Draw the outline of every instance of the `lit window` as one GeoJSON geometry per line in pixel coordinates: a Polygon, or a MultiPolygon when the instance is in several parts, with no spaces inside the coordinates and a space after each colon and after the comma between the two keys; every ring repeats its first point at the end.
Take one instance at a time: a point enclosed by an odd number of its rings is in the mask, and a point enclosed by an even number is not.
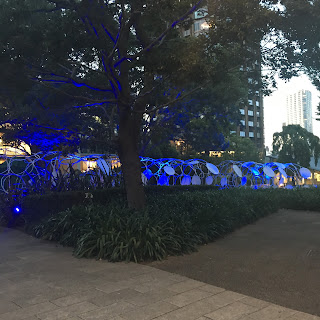
{"type": "Polygon", "coordinates": [[[244,131],[240,131],[240,137],[245,137],[245,132],[244,131]]]}
{"type": "Polygon", "coordinates": [[[250,127],[253,127],[253,121],[249,121],[248,124],[250,127]]]}
{"type": "Polygon", "coordinates": [[[254,137],[254,132],[249,132],[249,137],[252,138],[254,137]]]}
{"type": "Polygon", "coordinates": [[[260,115],[259,111],[256,112],[257,117],[261,116],[260,115]]]}
{"type": "Polygon", "coordinates": [[[259,106],[260,105],[259,101],[256,101],[256,106],[259,106]]]}
{"type": "Polygon", "coordinates": [[[201,24],[201,28],[202,30],[206,30],[210,28],[210,25],[206,22],[205,22],[201,24]]]}
{"type": "Polygon", "coordinates": [[[253,116],[254,114],[252,110],[248,110],[248,114],[249,116],[253,116]]]}
{"type": "Polygon", "coordinates": [[[201,23],[197,22],[194,24],[194,28],[195,32],[199,31],[200,29],[200,24],[201,23]]]}
{"type": "Polygon", "coordinates": [[[253,101],[252,100],[248,100],[249,105],[253,105],[253,101]]]}
{"type": "Polygon", "coordinates": [[[244,109],[240,109],[240,113],[241,115],[245,115],[245,110],[244,109]]]}
{"type": "Polygon", "coordinates": [[[241,123],[244,127],[245,125],[245,120],[240,120],[241,123]]]}

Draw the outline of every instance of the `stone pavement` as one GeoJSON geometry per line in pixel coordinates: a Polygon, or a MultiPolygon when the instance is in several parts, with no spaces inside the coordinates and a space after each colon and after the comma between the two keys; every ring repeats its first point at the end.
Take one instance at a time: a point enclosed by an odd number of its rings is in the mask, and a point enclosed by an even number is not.
{"type": "Polygon", "coordinates": [[[0,320],[49,320],[60,319],[77,320],[147,320],[151,319],[164,320],[255,320],[273,320],[277,319],[296,320],[320,320],[320,318],[259,300],[237,293],[144,265],[120,263],[115,264],[102,261],[79,259],[72,257],[70,249],[57,246],[53,243],[38,240],[16,230],[0,229],[0,320]]]}

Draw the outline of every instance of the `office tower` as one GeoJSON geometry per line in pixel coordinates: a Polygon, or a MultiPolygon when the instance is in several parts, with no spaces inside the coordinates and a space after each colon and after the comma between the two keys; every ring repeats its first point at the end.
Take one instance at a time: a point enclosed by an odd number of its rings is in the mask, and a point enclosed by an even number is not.
{"type": "MultiPolygon", "coordinates": [[[[252,48],[249,50],[253,50],[257,53],[255,61],[248,63],[240,68],[240,70],[248,73],[248,100],[240,109],[241,119],[241,123],[233,133],[236,133],[238,136],[250,138],[255,143],[259,150],[264,151],[264,120],[263,97],[260,85],[261,70],[260,55],[260,48],[258,43],[256,50],[252,48]],[[250,74],[254,74],[255,76],[250,77],[250,74]]],[[[206,32],[210,27],[207,22],[207,16],[208,14],[207,7],[203,7],[195,12],[192,17],[192,23],[189,29],[183,29],[182,34],[184,36],[197,36],[206,32]]]]}
{"type": "MultiPolygon", "coordinates": [[[[247,102],[240,108],[241,120],[240,119],[241,125],[237,129],[236,133],[241,137],[246,137],[251,139],[256,145],[259,150],[264,151],[264,117],[263,100],[263,96],[261,90],[259,87],[260,80],[256,78],[250,78],[249,76],[248,81],[249,87],[248,94],[248,98],[247,102]]],[[[260,76],[261,65],[257,59],[250,68],[257,70],[260,76]]]]}
{"type": "Polygon", "coordinates": [[[287,116],[287,125],[293,124],[297,124],[304,128],[312,133],[312,96],[310,91],[306,90],[299,90],[298,92],[288,95],[286,100],[287,116]]]}

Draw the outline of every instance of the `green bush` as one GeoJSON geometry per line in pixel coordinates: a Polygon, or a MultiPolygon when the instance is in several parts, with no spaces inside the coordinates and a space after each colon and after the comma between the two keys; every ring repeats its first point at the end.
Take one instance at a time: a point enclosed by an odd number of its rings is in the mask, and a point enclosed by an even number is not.
{"type": "Polygon", "coordinates": [[[75,206],[46,219],[34,228],[35,236],[49,240],[58,241],[63,245],[75,247],[75,256],[82,257],[94,257],[98,259],[107,259],[111,261],[132,261],[159,260],[164,258],[168,255],[177,255],[191,252],[197,249],[197,246],[206,243],[224,235],[246,224],[251,223],[261,217],[276,211],[279,206],[279,202],[270,200],[275,193],[271,190],[262,190],[240,189],[223,190],[207,189],[192,191],[194,190],[172,193],[163,193],[152,190],[148,192],[148,208],[142,212],[133,211],[123,206],[122,202],[116,199],[103,205],[97,204],[75,206]]]}
{"type": "MultiPolygon", "coordinates": [[[[75,205],[85,205],[91,202],[91,198],[86,198],[86,192],[82,191],[70,191],[66,192],[53,192],[41,195],[39,194],[34,194],[21,198],[23,202],[18,204],[22,207],[23,219],[24,221],[25,219],[27,228],[38,222],[42,219],[57,213],[68,209],[75,205]]],[[[92,201],[96,204],[108,205],[112,203],[123,203],[127,200],[124,188],[106,188],[108,189],[90,190],[87,191],[93,195],[92,201]]],[[[145,188],[148,195],[157,195],[159,196],[170,193],[179,193],[187,191],[208,190],[219,189],[213,186],[175,186],[169,188],[165,186],[153,186],[145,188]]],[[[12,197],[6,197],[2,196],[0,199],[0,223],[5,224],[12,220],[11,209],[15,204],[12,197]]]]}
{"type": "Polygon", "coordinates": [[[113,261],[131,261],[160,260],[169,255],[178,255],[192,252],[200,245],[214,240],[225,235],[242,226],[253,222],[262,217],[275,212],[281,208],[320,211],[320,190],[314,188],[289,190],[277,189],[254,190],[246,188],[220,190],[214,187],[198,186],[180,187],[151,187],[146,189],[148,201],[148,207],[142,212],[130,210],[125,206],[125,194],[123,189],[98,190],[93,192],[93,198],[86,199],[83,192],[54,193],[43,196],[31,196],[25,197],[22,206],[26,222],[26,227],[38,237],[57,242],[74,248],[74,254],[79,257],[91,257],[113,261]]]}

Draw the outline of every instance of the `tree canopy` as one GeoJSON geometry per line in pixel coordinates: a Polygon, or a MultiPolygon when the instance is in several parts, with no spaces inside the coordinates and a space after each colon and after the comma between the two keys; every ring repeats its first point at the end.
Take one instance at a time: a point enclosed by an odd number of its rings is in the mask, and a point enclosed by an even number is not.
{"type": "MultiPolygon", "coordinates": [[[[143,207],[145,203],[141,180],[139,153],[143,133],[147,135],[164,123],[163,119],[173,111],[174,115],[169,119],[173,128],[178,128],[180,122],[190,126],[193,131],[200,131],[201,123],[210,122],[209,130],[220,130],[218,116],[234,115],[237,107],[245,98],[249,77],[258,79],[256,87],[273,82],[274,71],[279,71],[282,78],[289,78],[301,70],[307,72],[316,84],[319,79],[319,64],[313,61],[319,52],[319,1],[295,0],[263,0],[258,2],[254,0],[218,0],[214,1],[194,0],[156,0],[147,2],[135,0],[2,0],[0,10],[0,41],[3,49],[0,54],[1,77],[0,102],[2,121],[12,123],[12,129],[17,128],[25,136],[25,129],[20,123],[30,123],[29,127],[46,129],[60,133],[71,132],[70,137],[80,136],[105,139],[116,149],[120,157],[130,206],[137,208],[143,207]],[[183,30],[191,25],[194,12],[200,8],[208,11],[208,33],[195,37],[182,37],[183,30]],[[270,71],[261,83],[259,68],[253,68],[261,63],[270,71]],[[302,16],[308,12],[308,29],[304,28],[302,16]],[[37,108],[41,108],[47,116],[38,116],[37,108]],[[32,93],[37,92],[39,85],[43,88],[31,98],[32,93]],[[188,112],[190,120],[181,119],[188,112]],[[310,30],[310,37],[305,31],[310,30]]],[[[190,130],[180,134],[191,134],[191,141],[196,135],[190,130]]],[[[216,135],[203,132],[211,138],[216,135]]],[[[226,143],[221,139],[215,139],[220,143],[226,143]]]]}
{"type": "Polygon", "coordinates": [[[282,132],[274,133],[273,138],[273,153],[278,156],[278,161],[284,163],[297,163],[305,167],[309,167],[310,163],[311,157],[314,157],[316,166],[320,155],[320,139],[316,136],[306,130],[299,125],[287,125],[289,126],[284,126],[282,132]]]}

